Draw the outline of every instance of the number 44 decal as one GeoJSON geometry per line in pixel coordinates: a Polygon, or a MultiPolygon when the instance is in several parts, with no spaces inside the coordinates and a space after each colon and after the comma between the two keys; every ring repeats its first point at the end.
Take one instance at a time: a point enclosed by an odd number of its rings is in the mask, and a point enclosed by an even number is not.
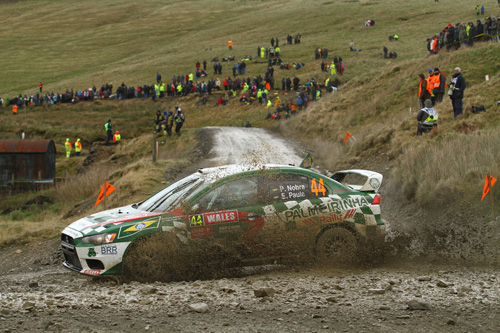
{"type": "Polygon", "coordinates": [[[324,196],[326,196],[326,189],[324,186],[324,184],[323,179],[319,179],[319,182],[316,181],[316,179],[312,179],[311,186],[311,192],[318,196],[320,192],[324,196]]]}

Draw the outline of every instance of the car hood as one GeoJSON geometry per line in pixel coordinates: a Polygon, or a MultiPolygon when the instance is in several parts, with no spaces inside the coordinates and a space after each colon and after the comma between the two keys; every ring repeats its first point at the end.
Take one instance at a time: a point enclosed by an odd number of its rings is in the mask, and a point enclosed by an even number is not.
{"type": "Polygon", "coordinates": [[[63,232],[74,238],[78,238],[95,234],[102,233],[103,231],[116,229],[117,226],[122,226],[126,224],[133,224],[129,222],[137,222],[140,220],[147,219],[153,217],[157,220],[157,217],[163,213],[152,213],[136,209],[131,206],[125,206],[89,215],[74,222],[64,229],[63,232]]]}

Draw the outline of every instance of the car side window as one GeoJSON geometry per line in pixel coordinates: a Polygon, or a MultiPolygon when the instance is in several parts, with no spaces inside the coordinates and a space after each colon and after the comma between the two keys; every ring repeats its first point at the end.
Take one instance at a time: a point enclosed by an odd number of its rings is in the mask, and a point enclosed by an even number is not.
{"type": "Polygon", "coordinates": [[[259,199],[257,191],[257,177],[248,177],[227,182],[218,186],[207,193],[200,199],[198,203],[203,211],[214,211],[232,209],[239,207],[244,207],[259,204],[259,199]]]}
{"type": "Polygon", "coordinates": [[[322,180],[310,178],[306,176],[297,174],[272,174],[270,175],[264,175],[259,178],[259,196],[265,199],[267,203],[271,203],[291,201],[298,201],[306,199],[310,199],[318,197],[327,196],[329,191],[325,187],[322,180]]]}

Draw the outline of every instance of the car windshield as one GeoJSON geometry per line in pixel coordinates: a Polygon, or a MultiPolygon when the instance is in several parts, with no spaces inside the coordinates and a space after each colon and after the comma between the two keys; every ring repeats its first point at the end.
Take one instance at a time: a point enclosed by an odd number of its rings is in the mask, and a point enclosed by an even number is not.
{"type": "Polygon", "coordinates": [[[196,190],[200,188],[205,181],[201,178],[199,174],[194,174],[176,182],[149,198],[134,206],[138,209],[151,212],[163,212],[172,210],[178,207],[182,202],[184,200],[196,190]]]}

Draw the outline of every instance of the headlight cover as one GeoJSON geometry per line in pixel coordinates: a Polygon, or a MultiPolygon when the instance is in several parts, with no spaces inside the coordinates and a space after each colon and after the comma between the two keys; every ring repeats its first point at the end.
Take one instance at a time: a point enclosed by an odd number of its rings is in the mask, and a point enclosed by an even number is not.
{"type": "Polygon", "coordinates": [[[91,244],[98,245],[107,244],[113,242],[114,239],[116,235],[116,233],[105,233],[101,234],[83,237],[81,240],[83,244],[91,244]]]}

